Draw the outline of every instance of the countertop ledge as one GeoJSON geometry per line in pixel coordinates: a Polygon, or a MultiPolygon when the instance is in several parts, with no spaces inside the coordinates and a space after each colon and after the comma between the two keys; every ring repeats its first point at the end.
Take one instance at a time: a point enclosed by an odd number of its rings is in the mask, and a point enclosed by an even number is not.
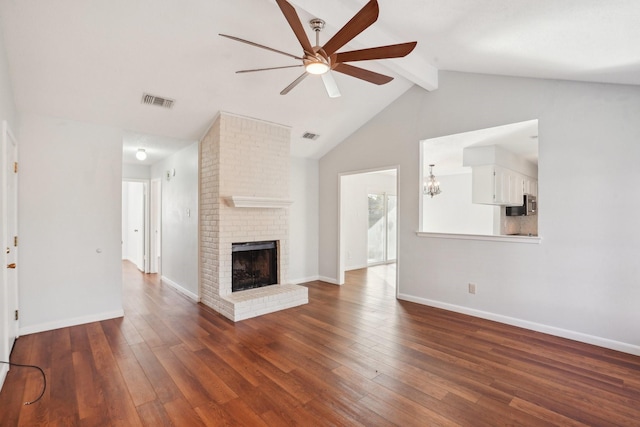
{"type": "Polygon", "coordinates": [[[446,239],[469,240],[489,241],[511,243],[540,244],[542,238],[538,236],[510,235],[480,235],[466,234],[444,233],[438,233],[417,231],[416,234],[420,237],[446,239]]]}

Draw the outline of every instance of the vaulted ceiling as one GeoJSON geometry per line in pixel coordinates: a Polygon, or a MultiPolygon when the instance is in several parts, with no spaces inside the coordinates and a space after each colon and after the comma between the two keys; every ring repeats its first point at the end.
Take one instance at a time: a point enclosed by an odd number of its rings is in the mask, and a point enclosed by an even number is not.
{"type": "MultiPolygon", "coordinates": [[[[379,0],[380,19],[341,50],[348,50],[417,40],[418,46],[407,58],[363,62],[358,66],[395,77],[390,84],[378,86],[338,73],[333,73],[342,97],[329,99],[320,78],[311,75],[285,96],[278,93],[303,72],[298,68],[238,74],[236,70],[297,64],[294,59],[221,37],[219,33],[229,34],[300,56],[301,48],[274,0],[19,0],[0,0],[2,26],[17,110],[124,128],[131,150],[157,135],[157,146],[181,146],[200,137],[220,110],[290,126],[292,130],[292,156],[319,157],[347,137],[415,84],[429,90],[437,90],[438,69],[519,76],[639,85],[640,81],[640,2],[633,0],[543,0],[529,1],[495,0],[379,0]],[[141,104],[143,92],[176,100],[171,109],[141,104]],[[315,141],[302,138],[305,131],[321,135],[315,141]]],[[[292,0],[313,44],[315,34],[305,25],[311,18],[320,17],[328,23],[319,38],[325,42],[365,5],[366,0],[292,0]]]]}

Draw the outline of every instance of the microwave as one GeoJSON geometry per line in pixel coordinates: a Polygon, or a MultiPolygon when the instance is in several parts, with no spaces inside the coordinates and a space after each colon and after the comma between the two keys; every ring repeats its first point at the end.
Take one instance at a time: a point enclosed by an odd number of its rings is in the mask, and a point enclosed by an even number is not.
{"type": "Polygon", "coordinates": [[[523,206],[518,206],[506,207],[506,216],[528,216],[537,214],[537,200],[536,196],[529,194],[523,194],[523,206]]]}

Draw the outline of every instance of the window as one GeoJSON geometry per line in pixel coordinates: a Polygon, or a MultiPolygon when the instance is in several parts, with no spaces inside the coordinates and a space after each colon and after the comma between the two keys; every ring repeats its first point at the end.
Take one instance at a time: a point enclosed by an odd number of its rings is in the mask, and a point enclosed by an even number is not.
{"type": "Polygon", "coordinates": [[[370,265],[395,261],[396,257],[396,243],[397,199],[395,195],[389,195],[385,193],[378,194],[368,194],[368,264],[370,265]]]}

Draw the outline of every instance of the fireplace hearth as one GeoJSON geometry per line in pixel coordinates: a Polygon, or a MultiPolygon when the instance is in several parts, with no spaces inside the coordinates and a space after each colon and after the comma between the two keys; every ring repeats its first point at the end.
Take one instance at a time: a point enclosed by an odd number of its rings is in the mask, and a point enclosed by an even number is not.
{"type": "Polygon", "coordinates": [[[277,241],[265,241],[261,242],[254,242],[232,243],[232,292],[264,287],[265,286],[274,285],[278,283],[277,265],[277,241]]]}

